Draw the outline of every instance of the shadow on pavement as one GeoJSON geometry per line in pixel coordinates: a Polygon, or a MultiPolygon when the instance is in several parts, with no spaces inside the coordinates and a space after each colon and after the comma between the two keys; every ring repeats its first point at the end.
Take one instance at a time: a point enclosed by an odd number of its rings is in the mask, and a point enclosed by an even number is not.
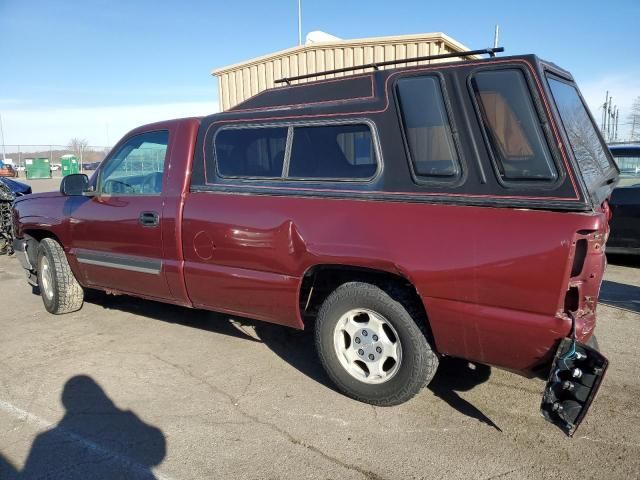
{"type": "Polygon", "coordinates": [[[601,287],[599,299],[599,302],[607,305],[619,308],[636,313],[640,313],[640,287],[604,280],[601,287]]]}
{"type": "Polygon", "coordinates": [[[9,479],[17,477],[17,470],[0,452],[0,479],[9,479]]]}
{"type": "Polygon", "coordinates": [[[442,358],[437,372],[434,378],[428,387],[436,396],[440,398],[457,411],[467,416],[475,419],[492,427],[501,432],[502,431],[494,422],[475,406],[460,396],[459,392],[468,391],[488,380],[491,374],[491,368],[486,365],[473,363],[466,360],[448,357],[442,358]]]}
{"type": "Polygon", "coordinates": [[[113,309],[176,324],[265,344],[271,350],[288,363],[312,379],[334,390],[334,388],[316,357],[313,334],[310,330],[303,331],[239,316],[231,316],[221,313],[192,309],[131,297],[125,295],[111,296],[98,291],[91,291],[87,301],[108,309],[113,309]]]}
{"type": "Polygon", "coordinates": [[[34,441],[23,469],[19,471],[0,455],[0,476],[3,480],[44,478],[67,479],[113,479],[117,478],[156,479],[150,467],[160,464],[166,453],[166,440],[161,430],[145,423],[133,412],[118,409],[97,383],[90,376],[81,375],[73,377],[66,382],[61,399],[66,411],[61,421],[49,430],[38,435],[34,441]]]}
{"type": "MultiPolygon", "coordinates": [[[[88,301],[109,309],[115,309],[159,320],[253,341],[261,341],[280,358],[310,378],[331,389],[336,390],[316,357],[313,330],[300,331],[287,327],[245,318],[200,310],[195,310],[124,296],[109,296],[100,292],[92,293],[88,301]]],[[[489,379],[491,370],[488,366],[452,358],[442,358],[438,372],[428,388],[439,398],[456,410],[465,415],[478,420],[500,431],[499,427],[489,418],[473,405],[459,396],[458,392],[468,391],[489,379]]]]}

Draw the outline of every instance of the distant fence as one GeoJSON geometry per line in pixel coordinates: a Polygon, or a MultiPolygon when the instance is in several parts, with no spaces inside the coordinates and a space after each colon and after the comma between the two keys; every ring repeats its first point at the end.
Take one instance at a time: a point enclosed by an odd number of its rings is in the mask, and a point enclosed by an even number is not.
{"type": "Polygon", "coordinates": [[[75,150],[66,145],[0,145],[0,162],[4,155],[8,163],[12,163],[17,169],[24,169],[26,159],[35,158],[48,158],[51,165],[61,164],[60,159],[62,156],[71,154],[76,156],[83,170],[93,168],[97,163],[102,161],[109,152],[112,147],[102,146],[88,146],[75,150]]]}

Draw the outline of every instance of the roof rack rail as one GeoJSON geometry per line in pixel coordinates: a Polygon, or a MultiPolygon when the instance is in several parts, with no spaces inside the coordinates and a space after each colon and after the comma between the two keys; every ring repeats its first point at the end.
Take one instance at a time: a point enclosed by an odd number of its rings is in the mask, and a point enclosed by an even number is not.
{"type": "Polygon", "coordinates": [[[341,68],[296,76],[282,78],[274,81],[275,84],[284,83],[290,85],[292,81],[310,78],[324,75],[340,73],[369,68],[377,69],[382,66],[393,65],[401,63],[406,63],[430,60],[444,59],[449,58],[466,57],[474,55],[478,55],[487,54],[491,57],[495,57],[495,54],[504,51],[504,46],[484,49],[450,53],[425,56],[371,63],[367,64],[341,68]]]}

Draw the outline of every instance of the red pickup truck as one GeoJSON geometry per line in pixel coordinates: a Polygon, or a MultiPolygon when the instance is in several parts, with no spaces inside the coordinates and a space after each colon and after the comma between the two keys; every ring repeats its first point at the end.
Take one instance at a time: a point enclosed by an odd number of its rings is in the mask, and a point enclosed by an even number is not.
{"type": "Polygon", "coordinates": [[[15,246],[31,283],[39,286],[46,310],[58,314],[80,309],[87,288],[251,317],[296,328],[314,328],[319,359],[339,389],[354,398],[382,406],[405,402],[432,379],[442,354],[505,368],[525,375],[550,374],[542,413],[571,434],[584,416],[606,369],[606,360],[586,344],[593,334],[608,228],[608,198],[619,173],[569,73],[532,55],[406,67],[299,84],[300,78],[286,79],[287,85],[267,90],[229,111],[205,117],[173,120],[140,127],[125,135],[91,178],[74,174],[63,179],[60,191],[22,197],[14,203],[15,246]]]}

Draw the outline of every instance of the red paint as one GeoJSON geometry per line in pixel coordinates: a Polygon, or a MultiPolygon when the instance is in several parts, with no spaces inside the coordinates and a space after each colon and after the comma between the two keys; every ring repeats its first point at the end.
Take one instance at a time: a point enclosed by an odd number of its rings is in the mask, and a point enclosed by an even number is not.
{"type": "MultiPolygon", "coordinates": [[[[217,245],[212,260],[204,261],[185,249],[185,278],[194,303],[213,309],[224,297],[224,308],[259,318],[301,328],[297,306],[299,281],[307,269],[318,264],[347,264],[400,273],[413,283],[424,301],[439,352],[523,371],[528,370],[547,357],[557,340],[568,333],[571,324],[561,309],[569,279],[571,243],[577,230],[601,230],[607,224],[604,214],[557,213],[542,211],[349,200],[254,196],[206,192],[190,194],[185,207],[184,244],[204,230],[217,245]],[[265,282],[271,283],[273,300],[267,303],[252,300],[265,295],[265,282]]],[[[595,274],[584,293],[595,294],[592,287],[601,284],[603,254],[594,247],[583,271],[595,274]]],[[[588,338],[591,332],[579,330],[580,338],[588,338]]]]}

